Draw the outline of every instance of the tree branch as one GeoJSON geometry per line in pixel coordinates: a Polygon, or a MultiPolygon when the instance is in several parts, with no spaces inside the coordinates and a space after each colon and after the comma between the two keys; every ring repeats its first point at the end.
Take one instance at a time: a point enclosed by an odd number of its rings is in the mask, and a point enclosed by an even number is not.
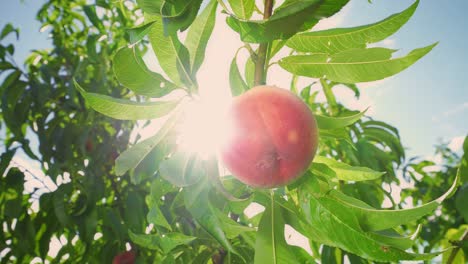
{"type": "MultiPolygon", "coordinates": [[[[266,78],[266,61],[269,42],[264,42],[266,43],[261,43],[259,46],[257,60],[255,64],[255,68],[254,83],[255,86],[265,84],[266,78]]],[[[273,8],[273,0],[265,0],[263,16],[264,21],[265,20],[267,19],[271,16],[273,8]]]]}

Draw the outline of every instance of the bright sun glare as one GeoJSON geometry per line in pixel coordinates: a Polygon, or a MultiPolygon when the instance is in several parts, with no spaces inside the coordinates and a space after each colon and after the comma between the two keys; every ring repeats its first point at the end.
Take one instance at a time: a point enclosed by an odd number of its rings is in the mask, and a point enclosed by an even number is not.
{"type": "Polygon", "coordinates": [[[232,135],[233,130],[227,117],[227,111],[231,98],[223,98],[211,96],[203,96],[202,96],[187,103],[185,110],[185,115],[179,127],[178,146],[184,151],[198,154],[202,158],[206,159],[216,154],[221,147],[228,142],[232,135]]]}

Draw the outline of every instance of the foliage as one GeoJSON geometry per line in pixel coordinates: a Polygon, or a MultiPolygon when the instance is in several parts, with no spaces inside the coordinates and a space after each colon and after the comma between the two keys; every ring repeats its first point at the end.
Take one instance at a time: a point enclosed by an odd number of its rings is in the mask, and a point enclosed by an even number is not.
{"type": "MultiPolygon", "coordinates": [[[[397,129],[387,123],[367,117],[340,104],[332,89],[342,84],[359,96],[357,83],[387,78],[407,68],[427,54],[436,44],[417,49],[400,58],[391,58],[393,50],[366,46],[391,36],[408,21],[417,8],[418,0],[406,10],[373,24],[352,28],[310,31],[319,20],[339,12],[348,0],[286,0],[282,4],[263,11],[265,19],[255,20],[262,13],[254,0],[229,0],[229,6],[222,1],[180,0],[168,1],[156,0],[120,1],[97,0],[93,6],[81,1],[61,1],[49,0],[38,12],[37,18],[44,26],[50,26],[53,49],[33,51],[22,68],[13,61],[14,45],[3,43],[6,36],[19,36],[19,30],[10,24],[5,25],[0,35],[1,111],[5,150],[0,160],[0,212],[3,229],[0,233],[1,262],[30,263],[35,257],[55,263],[108,263],[129,244],[136,251],[138,263],[343,263],[346,257],[351,263],[429,260],[442,253],[442,259],[449,263],[463,263],[468,257],[467,238],[468,155],[460,156],[442,144],[436,151],[443,159],[443,166],[432,171],[426,168],[436,165],[429,160],[406,159],[397,129]],[[223,9],[229,26],[238,33],[251,54],[241,74],[235,53],[230,68],[230,84],[234,97],[265,80],[270,59],[283,48],[292,52],[278,61],[279,65],[293,74],[290,89],[298,94],[316,115],[320,134],[319,154],[301,179],[285,187],[272,190],[251,189],[231,176],[220,177],[216,159],[203,160],[193,153],[185,153],[178,147],[176,126],[181,120],[183,106],[198,93],[197,73],[202,65],[207,45],[219,12],[218,4],[223,9]],[[131,140],[133,121],[160,118],[163,127],[152,136],[143,140],[131,140]],[[301,247],[289,245],[284,233],[290,226],[309,240],[311,254],[301,247]],[[44,178],[26,169],[13,158],[20,154],[40,163],[44,178]],[[403,189],[401,202],[396,203],[388,187],[401,185],[403,181],[414,184],[414,188],[403,189]],[[154,52],[162,72],[152,72],[142,58],[147,52],[154,52]],[[62,244],[56,257],[48,256],[51,238],[60,238],[62,244]],[[266,209],[251,218],[244,213],[253,203],[266,209]],[[296,87],[299,76],[319,78],[306,87],[296,87]],[[44,185],[31,191],[25,191],[25,182],[32,178],[44,185]],[[326,102],[315,101],[319,89],[326,95],[326,102]],[[176,90],[180,90],[184,96],[167,99],[176,90]],[[179,39],[181,30],[188,32],[185,41],[179,39]],[[385,201],[390,201],[391,208],[382,208],[385,201]],[[136,21],[143,17],[145,22],[137,25],[136,21]]],[[[463,151],[468,154],[468,139],[463,151]]]]}

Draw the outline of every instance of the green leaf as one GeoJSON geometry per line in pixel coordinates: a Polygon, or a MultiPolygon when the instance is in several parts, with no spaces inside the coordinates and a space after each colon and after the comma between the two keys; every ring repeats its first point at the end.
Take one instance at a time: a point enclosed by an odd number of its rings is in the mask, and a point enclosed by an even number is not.
{"type": "Polygon", "coordinates": [[[192,76],[195,76],[203,61],[205,56],[205,52],[208,41],[213,31],[216,17],[217,2],[216,0],[212,0],[205,8],[199,16],[195,19],[190,28],[187,34],[187,37],[185,41],[185,44],[190,54],[190,60],[191,64],[190,67],[192,76]]]}
{"type": "Polygon", "coordinates": [[[154,21],[150,21],[150,22],[131,28],[127,29],[126,32],[128,33],[130,41],[129,42],[130,45],[132,45],[142,40],[148,33],[149,32],[154,21]]]}
{"type": "MultiPolygon", "coordinates": [[[[310,29],[314,26],[322,19],[327,18],[332,16],[341,10],[350,0],[321,0],[320,6],[314,11],[314,15],[307,18],[304,23],[300,30],[301,31],[305,31],[310,29]]],[[[287,0],[277,9],[281,9],[286,7],[295,2],[299,2],[302,0],[287,0]]]]}
{"type": "Polygon", "coordinates": [[[226,214],[216,209],[214,211],[219,220],[223,230],[229,239],[233,239],[241,234],[245,232],[253,232],[257,231],[252,227],[249,227],[236,222],[230,218],[226,214]]]}
{"type": "Polygon", "coordinates": [[[138,102],[116,98],[94,93],[87,93],[75,80],[74,82],[75,86],[79,91],[91,108],[100,113],[116,119],[125,120],[142,120],[159,118],[168,114],[176,108],[180,101],[167,101],[145,102],[138,102]]]}
{"type": "Polygon", "coordinates": [[[176,88],[176,86],[162,77],[160,74],[150,71],[145,64],[141,56],[135,46],[132,48],[123,47],[115,55],[113,61],[113,70],[119,82],[137,94],[153,97],[161,97],[168,94],[176,88]]]}
{"type": "Polygon", "coordinates": [[[190,74],[190,56],[187,49],[179,40],[176,34],[166,36],[164,32],[163,25],[161,18],[156,18],[154,23],[153,23],[149,32],[149,39],[161,67],[164,71],[175,84],[179,86],[185,86],[191,88],[197,86],[190,74]]]}
{"type": "Polygon", "coordinates": [[[201,227],[205,230],[223,246],[227,250],[231,252],[236,252],[232,246],[226,235],[224,231],[221,223],[212,204],[209,200],[208,195],[210,188],[210,184],[205,177],[205,179],[198,182],[198,183],[185,188],[183,193],[185,205],[188,210],[201,227]]]}
{"type": "Polygon", "coordinates": [[[136,144],[131,147],[125,151],[116,159],[115,164],[116,164],[115,169],[117,175],[122,175],[129,170],[134,168],[156,147],[174,127],[178,121],[179,114],[177,110],[174,115],[169,118],[155,135],[136,144]]]}
{"type": "Polygon", "coordinates": [[[391,150],[393,152],[402,160],[405,156],[405,152],[403,147],[398,136],[396,136],[388,131],[380,128],[364,126],[365,128],[363,132],[363,137],[379,144],[388,146],[391,150]]]}
{"type": "Polygon", "coordinates": [[[412,234],[408,236],[401,236],[395,231],[391,229],[384,230],[377,232],[372,232],[368,233],[370,237],[371,237],[376,240],[384,243],[391,246],[404,250],[411,248],[414,244],[416,239],[420,232],[422,227],[422,225],[418,225],[416,231],[412,234]]]}
{"type": "Polygon", "coordinates": [[[320,140],[326,139],[339,140],[343,140],[350,144],[354,149],[354,146],[351,138],[348,131],[346,129],[342,128],[337,128],[339,129],[321,129],[319,130],[320,140]]]}
{"type": "Polygon", "coordinates": [[[169,158],[161,162],[159,168],[159,174],[165,179],[170,182],[174,185],[180,187],[185,187],[196,183],[206,173],[201,159],[194,154],[190,153],[186,153],[182,151],[178,151],[174,153],[169,158]]]}
{"type": "Polygon", "coordinates": [[[321,129],[325,129],[327,130],[343,128],[351,125],[357,121],[360,120],[367,110],[367,109],[359,113],[353,115],[342,117],[332,117],[320,115],[315,115],[315,120],[316,118],[318,128],[321,129]]]}
{"type": "Polygon", "coordinates": [[[138,245],[153,250],[161,249],[165,253],[163,254],[167,254],[175,248],[180,245],[187,245],[191,242],[197,237],[187,236],[181,233],[169,233],[161,235],[156,235],[136,234],[129,230],[129,235],[131,240],[138,245]]]}
{"type": "MultiPolygon", "coordinates": [[[[468,225],[460,225],[457,229],[453,228],[448,229],[446,233],[444,239],[440,240],[443,247],[448,247],[452,246],[454,241],[461,241],[463,237],[468,231],[468,225]]],[[[451,255],[456,253],[452,251],[457,251],[456,255],[452,256],[453,259],[451,263],[456,264],[461,263],[466,263],[468,256],[464,250],[459,250],[461,249],[456,247],[451,250],[444,252],[441,263],[447,263],[451,255]]],[[[461,247],[463,248],[463,243],[461,243],[461,247]]],[[[465,242],[466,244],[466,239],[465,242]]]]}
{"type": "Polygon", "coordinates": [[[359,99],[360,95],[360,93],[359,89],[356,84],[348,83],[333,83],[333,87],[334,87],[338,85],[342,85],[347,88],[354,92],[356,98],[359,99]]]}
{"type": "Polygon", "coordinates": [[[2,177],[3,176],[11,161],[14,155],[15,155],[16,149],[12,150],[10,150],[6,151],[0,155],[0,177],[2,177]]]}
{"type": "Polygon", "coordinates": [[[192,23],[196,17],[201,6],[202,0],[176,0],[172,1],[165,1],[162,8],[162,14],[164,26],[164,30],[167,35],[171,35],[176,34],[178,30],[183,31],[189,27],[192,23]]]}
{"type": "Polygon", "coordinates": [[[124,215],[125,223],[128,229],[137,232],[141,232],[143,228],[145,211],[144,208],[144,200],[140,193],[134,190],[130,190],[127,194],[125,201],[125,206],[126,210],[124,211],[124,215]]]}
{"type": "Polygon", "coordinates": [[[12,24],[8,23],[3,27],[3,28],[0,34],[0,40],[2,40],[7,36],[12,33],[15,33],[16,35],[16,39],[19,39],[19,29],[14,27],[12,24]]]}
{"type": "Polygon", "coordinates": [[[313,32],[301,33],[294,36],[287,42],[287,47],[288,46],[300,52],[323,53],[334,54],[348,49],[361,48],[365,48],[367,44],[377,42],[385,39],[393,34],[401,28],[411,17],[419,4],[419,0],[407,9],[400,13],[395,14],[379,22],[368,25],[350,28],[339,28],[313,32]]]}
{"type": "Polygon", "coordinates": [[[466,223],[468,223],[468,183],[465,183],[457,192],[455,200],[455,206],[460,215],[464,218],[466,223]]]}
{"type": "Polygon", "coordinates": [[[407,55],[403,57],[391,59],[382,59],[389,54],[381,51],[385,49],[357,49],[345,51],[346,57],[339,53],[335,54],[330,57],[325,54],[299,55],[289,56],[284,58],[279,61],[279,65],[286,70],[296,75],[318,78],[326,77],[328,79],[335,82],[350,83],[366,82],[379,80],[397,74],[410,66],[431,51],[437,44],[436,43],[429,46],[413,50],[407,55]]]}
{"type": "Polygon", "coordinates": [[[298,263],[295,255],[287,244],[284,235],[285,220],[283,219],[282,209],[274,200],[273,195],[268,206],[267,205],[259,224],[256,236],[254,263],[258,264],[263,263],[273,263],[277,264],[286,263],[298,263]]]}
{"type": "Polygon", "coordinates": [[[229,3],[233,11],[236,16],[242,19],[249,19],[252,15],[254,10],[255,4],[255,0],[228,0],[229,3]]]}
{"type": "Polygon", "coordinates": [[[400,225],[414,221],[434,211],[443,201],[454,193],[459,179],[458,173],[456,178],[450,189],[444,194],[437,199],[426,204],[414,208],[397,210],[380,210],[374,209],[361,201],[337,191],[331,191],[327,199],[329,200],[333,199],[338,203],[342,204],[342,207],[347,207],[349,212],[353,214],[358,220],[363,230],[368,231],[378,231],[396,227],[400,225]]]}
{"type": "Polygon", "coordinates": [[[98,17],[96,11],[96,6],[94,5],[85,5],[84,7],[83,5],[83,10],[90,21],[96,28],[101,29],[102,29],[103,26],[100,19],[98,17]]]}
{"type": "Polygon", "coordinates": [[[373,180],[378,178],[385,174],[384,172],[378,172],[368,168],[364,167],[354,167],[344,163],[337,161],[333,159],[320,156],[316,156],[311,167],[312,172],[314,173],[322,167],[313,168],[318,164],[324,164],[335,173],[337,178],[341,180],[348,181],[360,181],[373,180]]]}
{"type": "MultiPolygon", "coordinates": [[[[344,250],[370,260],[386,262],[393,261],[397,262],[403,260],[430,260],[442,252],[422,254],[407,252],[397,247],[393,246],[394,241],[390,243],[384,239],[382,240],[374,235],[370,235],[362,229],[360,220],[350,207],[338,201],[331,199],[329,195],[318,198],[306,192],[301,192],[300,199],[306,201],[302,205],[307,222],[304,226],[308,237],[311,239],[329,246],[338,247],[344,250]]],[[[393,211],[389,210],[390,213],[385,217],[390,218],[396,218],[399,216],[392,216],[393,211]]],[[[336,193],[338,191],[331,191],[336,193]]]]}
{"type": "Polygon", "coordinates": [[[248,90],[248,87],[246,83],[243,79],[239,70],[237,63],[237,53],[238,55],[237,51],[230,65],[229,77],[231,92],[232,96],[237,96],[248,90]]]}
{"type": "Polygon", "coordinates": [[[249,89],[254,86],[254,80],[255,68],[255,64],[252,59],[253,58],[249,57],[246,62],[245,67],[245,77],[246,83],[249,89]]]}
{"type": "Polygon", "coordinates": [[[161,13],[161,8],[163,4],[166,1],[162,0],[138,0],[136,1],[139,7],[141,7],[144,12],[148,14],[155,15],[160,15],[161,13]]]}
{"type": "Polygon", "coordinates": [[[312,16],[314,16],[314,12],[319,7],[321,2],[318,0],[308,0],[304,1],[295,1],[281,9],[278,8],[274,14],[267,20],[255,21],[250,21],[244,20],[231,16],[227,18],[228,25],[234,30],[240,33],[241,38],[243,42],[260,43],[269,42],[276,39],[287,39],[299,31],[307,20],[312,16]]]}
{"type": "Polygon", "coordinates": [[[160,163],[171,153],[172,153],[176,146],[176,138],[175,131],[170,131],[173,132],[165,136],[165,138],[156,145],[153,149],[140,163],[130,175],[132,183],[137,185],[148,179],[152,180],[152,176],[156,174],[159,169],[160,163]]]}
{"type": "Polygon", "coordinates": [[[149,210],[149,211],[147,215],[147,221],[155,225],[163,227],[169,230],[171,230],[171,227],[164,216],[161,210],[157,204],[148,204],[149,210]]]}
{"type": "Polygon", "coordinates": [[[161,15],[164,17],[177,17],[182,15],[188,8],[192,3],[195,0],[172,0],[170,1],[165,1],[162,3],[161,10],[161,15]]]}

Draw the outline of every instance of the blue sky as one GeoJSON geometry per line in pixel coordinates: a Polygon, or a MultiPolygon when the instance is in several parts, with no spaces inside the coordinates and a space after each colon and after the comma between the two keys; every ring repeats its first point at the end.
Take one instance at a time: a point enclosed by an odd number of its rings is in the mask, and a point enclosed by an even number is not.
{"type": "MultiPolygon", "coordinates": [[[[439,138],[447,141],[466,135],[468,131],[468,73],[467,51],[468,43],[468,21],[464,13],[468,8],[468,0],[453,0],[445,2],[433,0],[423,0],[413,17],[402,29],[381,45],[398,49],[404,54],[413,49],[439,41],[439,45],[429,54],[410,68],[391,78],[379,82],[363,85],[363,98],[359,103],[361,107],[372,106],[371,116],[396,126],[400,131],[404,146],[408,148],[409,156],[419,155],[423,156],[432,155],[434,145],[439,138]]],[[[42,0],[10,0],[0,8],[0,27],[10,21],[21,30],[20,39],[16,46],[16,58],[19,63],[25,59],[30,50],[50,47],[50,43],[47,39],[47,32],[39,33],[40,24],[34,20],[36,13],[43,2],[42,0]]],[[[351,0],[347,7],[337,16],[324,23],[323,27],[331,26],[348,27],[375,22],[404,9],[414,2],[409,0],[396,0],[392,1],[374,0],[371,5],[365,0],[351,0]]],[[[345,103],[349,101],[351,106],[355,106],[356,102],[350,102],[349,94],[343,93],[338,99],[345,103]]],[[[224,36],[213,35],[222,46],[227,42],[224,36]]],[[[226,66],[234,53],[225,52],[228,54],[226,66]]],[[[219,77],[225,77],[227,72],[219,77]]]]}

